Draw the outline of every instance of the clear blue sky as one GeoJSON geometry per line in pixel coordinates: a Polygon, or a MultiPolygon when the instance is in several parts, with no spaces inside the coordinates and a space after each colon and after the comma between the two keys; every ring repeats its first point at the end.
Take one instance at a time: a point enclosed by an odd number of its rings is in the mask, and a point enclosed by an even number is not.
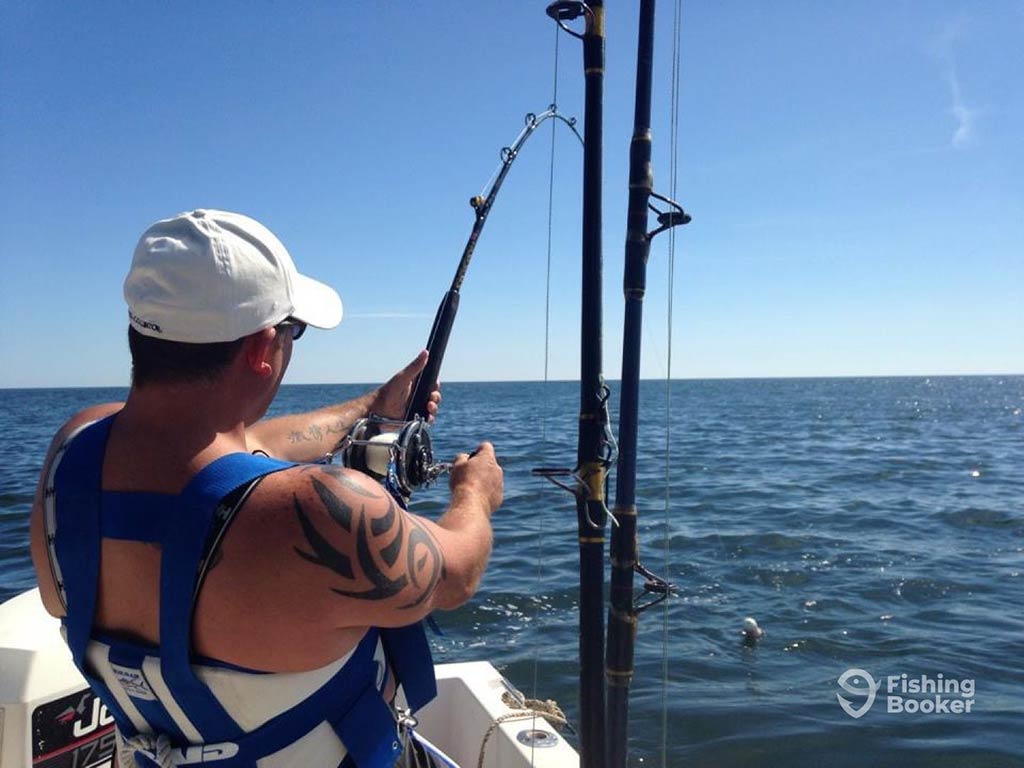
{"type": "MultiPolygon", "coordinates": [[[[348,314],[339,330],[306,334],[293,362],[288,382],[381,381],[421,347],[472,223],[467,198],[479,192],[528,111],[542,111],[552,98],[553,29],[540,2],[0,3],[0,298],[8,319],[0,368],[0,387],[125,384],[129,373],[121,282],[138,235],[153,220],[196,207],[224,207],[259,217],[284,240],[302,270],[337,286],[348,314]]],[[[1020,2],[704,2],[684,4],[678,196],[695,218],[677,239],[673,374],[680,377],[988,373],[1024,372],[1024,5],[1020,2]]],[[[469,273],[443,377],[449,380],[536,379],[543,375],[544,287],[549,131],[541,130],[522,154],[499,197],[469,273]]],[[[619,376],[627,150],[631,127],[636,30],[635,3],[610,0],[608,10],[605,167],[606,375],[619,376]]],[[[576,378],[578,366],[580,151],[563,131],[556,148],[551,377],[576,378]]],[[[666,374],[666,236],[651,252],[643,375],[666,374]]],[[[668,193],[671,3],[661,2],[656,68],[655,173],[658,189],[668,193]]],[[[583,117],[579,45],[564,36],[560,46],[559,101],[563,111],[583,117]]]]}

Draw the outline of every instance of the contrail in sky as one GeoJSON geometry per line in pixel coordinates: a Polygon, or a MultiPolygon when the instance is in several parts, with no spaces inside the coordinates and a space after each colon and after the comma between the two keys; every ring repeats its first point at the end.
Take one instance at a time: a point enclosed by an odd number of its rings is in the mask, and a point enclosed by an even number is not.
{"type": "Polygon", "coordinates": [[[959,39],[965,36],[969,22],[965,16],[959,16],[948,23],[933,42],[935,53],[945,65],[951,101],[949,111],[956,121],[956,126],[950,141],[950,146],[954,148],[964,147],[972,141],[975,135],[974,126],[977,111],[967,106],[964,101],[957,72],[954,48],[959,39]]]}
{"type": "Polygon", "coordinates": [[[956,119],[958,124],[951,139],[951,146],[959,148],[969,143],[973,136],[973,127],[975,112],[966,106],[962,99],[959,83],[955,71],[951,66],[948,78],[952,99],[951,112],[956,119]]]}
{"type": "Polygon", "coordinates": [[[345,316],[349,319],[418,319],[429,318],[430,314],[422,313],[392,312],[367,312],[365,313],[352,313],[345,316]]]}

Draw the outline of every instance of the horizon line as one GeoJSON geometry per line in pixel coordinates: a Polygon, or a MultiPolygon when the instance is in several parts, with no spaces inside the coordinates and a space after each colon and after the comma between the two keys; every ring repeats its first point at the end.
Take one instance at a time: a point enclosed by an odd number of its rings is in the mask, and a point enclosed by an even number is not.
{"type": "MultiPolygon", "coordinates": [[[[999,372],[993,373],[882,374],[800,375],[735,376],[692,376],[672,377],[670,381],[761,381],[792,380],[857,379],[907,379],[1020,377],[1024,376],[1024,372],[999,372]]],[[[90,385],[60,385],[0,386],[0,391],[83,389],[130,389],[130,384],[92,384],[90,385]]],[[[442,386],[454,384],[493,384],[578,383],[579,379],[567,379],[510,379],[451,380],[442,382],[442,386]]],[[[314,386],[380,386],[383,382],[376,381],[362,381],[334,382],[304,382],[282,383],[281,387],[314,386]]],[[[663,382],[667,379],[660,377],[642,377],[640,381],[663,382]]],[[[606,378],[605,382],[621,382],[621,378],[606,378]]]]}

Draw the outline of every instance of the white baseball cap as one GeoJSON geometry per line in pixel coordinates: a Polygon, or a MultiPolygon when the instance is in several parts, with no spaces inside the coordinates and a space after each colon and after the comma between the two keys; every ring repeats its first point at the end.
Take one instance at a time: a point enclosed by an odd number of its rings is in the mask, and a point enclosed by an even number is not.
{"type": "Polygon", "coordinates": [[[342,318],[342,301],[335,290],[298,272],[286,248],[275,235],[257,221],[241,214],[202,208],[154,223],[140,238],[123,288],[132,327],[143,335],[177,342],[210,343],[231,341],[275,325],[290,317],[315,327],[327,329],[337,326],[342,318]]]}

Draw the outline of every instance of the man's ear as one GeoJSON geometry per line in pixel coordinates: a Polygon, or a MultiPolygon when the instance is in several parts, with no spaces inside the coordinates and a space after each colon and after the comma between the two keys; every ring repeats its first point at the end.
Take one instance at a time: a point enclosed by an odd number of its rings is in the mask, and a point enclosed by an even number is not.
{"type": "Polygon", "coordinates": [[[270,377],[274,372],[272,363],[273,357],[274,342],[276,335],[276,329],[272,327],[262,330],[247,337],[243,349],[243,353],[247,369],[262,378],[270,377]]]}

